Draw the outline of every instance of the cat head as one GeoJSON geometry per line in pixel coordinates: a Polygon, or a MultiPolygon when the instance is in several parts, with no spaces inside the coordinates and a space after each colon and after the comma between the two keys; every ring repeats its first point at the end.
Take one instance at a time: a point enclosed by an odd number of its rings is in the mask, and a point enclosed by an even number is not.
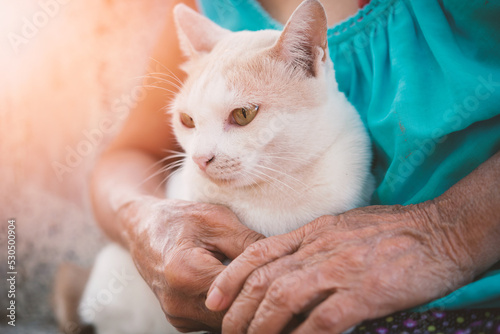
{"type": "Polygon", "coordinates": [[[181,48],[189,60],[182,66],[189,76],[171,106],[173,128],[178,141],[187,154],[185,166],[216,182],[234,186],[246,186],[277,179],[285,179],[308,164],[329,146],[332,140],[331,128],[326,125],[332,122],[328,106],[330,93],[335,82],[333,75],[333,66],[328,56],[326,15],[322,6],[317,0],[306,0],[294,12],[282,32],[272,30],[231,32],[221,27],[184,5],[177,5],[173,11],[181,48]]]}

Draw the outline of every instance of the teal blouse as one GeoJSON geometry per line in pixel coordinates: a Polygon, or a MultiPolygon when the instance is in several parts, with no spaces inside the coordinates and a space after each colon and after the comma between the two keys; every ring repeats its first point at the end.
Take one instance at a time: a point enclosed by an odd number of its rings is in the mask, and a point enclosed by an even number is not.
{"type": "MultiPolygon", "coordinates": [[[[377,187],[372,199],[373,204],[414,204],[437,197],[497,152],[500,148],[500,1],[492,0],[373,0],[354,16],[328,30],[329,49],[340,89],[357,109],[372,139],[375,158],[373,169],[377,182],[377,187]]],[[[242,30],[283,29],[282,25],[269,16],[256,0],[198,0],[204,14],[220,25],[233,31],[242,30]]],[[[420,308],[422,310],[434,307],[449,309],[479,307],[500,307],[500,270],[488,272],[476,281],[442,298],[420,308]]]]}

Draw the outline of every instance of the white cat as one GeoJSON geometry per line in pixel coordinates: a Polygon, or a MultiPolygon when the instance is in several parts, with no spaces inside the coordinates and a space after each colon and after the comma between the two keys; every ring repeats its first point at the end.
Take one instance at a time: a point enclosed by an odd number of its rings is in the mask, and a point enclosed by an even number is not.
{"type": "MultiPolygon", "coordinates": [[[[341,213],[356,207],[368,204],[374,185],[370,171],[371,155],[369,138],[357,112],[338,90],[327,46],[327,24],[325,12],[318,0],[306,0],[295,11],[283,31],[229,32],[183,5],[177,5],[174,13],[182,49],[190,59],[183,67],[189,77],[172,104],[173,126],[178,141],[187,154],[182,168],[170,179],[167,197],[227,205],[249,227],[267,236],[289,232],[323,215],[341,213]]],[[[111,245],[101,252],[97,260],[80,304],[80,314],[84,322],[93,323],[99,334],[178,333],[167,322],[155,297],[137,271],[129,254],[117,245],[111,245]],[[97,311],[89,306],[110,289],[110,282],[120,282],[120,277],[122,282],[120,293],[116,293],[97,311]]]]}

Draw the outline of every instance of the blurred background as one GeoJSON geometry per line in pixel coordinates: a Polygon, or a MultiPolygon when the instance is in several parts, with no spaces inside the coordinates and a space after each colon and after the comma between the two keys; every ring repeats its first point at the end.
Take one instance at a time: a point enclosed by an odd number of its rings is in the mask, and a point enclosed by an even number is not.
{"type": "Polygon", "coordinates": [[[88,182],[91,169],[100,153],[119,128],[130,109],[147,94],[140,77],[144,74],[153,45],[165,23],[168,0],[30,0],[14,1],[0,0],[0,244],[1,300],[2,316],[0,333],[56,333],[50,298],[54,273],[61,262],[68,261],[89,267],[95,255],[106,241],[93,219],[89,203],[88,182]],[[16,327],[7,326],[6,308],[8,304],[6,278],[7,274],[7,233],[8,219],[16,219],[16,327]]]}

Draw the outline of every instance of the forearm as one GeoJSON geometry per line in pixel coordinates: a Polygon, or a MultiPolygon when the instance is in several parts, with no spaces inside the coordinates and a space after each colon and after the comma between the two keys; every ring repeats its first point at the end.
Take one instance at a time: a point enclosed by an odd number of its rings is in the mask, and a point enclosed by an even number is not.
{"type": "MultiPolygon", "coordinates": [[[[195,8],[195,2],[191,0],[176,0],[169,2],[165,26],[152,55],[147,76],[148,81],[154,80],[152,84],[148,84],[146,98],[130,111],[130,114],[122,129],[106,153],[102,156],[93,173],[91,185],[91,191],[94,213],[98,222],[106,234],[112,239],[120,243],[128,248],[127,226],[140,224],[141,220],[135,214],[131,204],[148,196],[163,198],[165,193],[162,184],[166,175],[158,171],[165,165],[158,162],[163,158],[168,156],[168,152],[178,150],[174,136],[169,125],[170,119],[164,108],[173,94],[177,87],[177,80],[182,80],[184,75],[177,67],[183,60],[176,36],[173,32],[175,28],[171,14],[174,5],[183,2],[195,8]]],[[[145,203],[146,210],[149,203],[145,203]]],[[[137,207],[141,206],[139,202],[137,207]]]]}
{"type": "Polygon", "coordinates": [[[442,195],[433,201],[441,222],[443,231],[447,232],[450,246],[448,252],[463,269],[469,272],[472,276],[476,276],[500,260],[500,152],[492,157],[442,195]]]}
{"type": "Polygon", "coordinates": [[[163,182],[165,174],[160,171],[162,165],[157,163],[157,158],[144,151],[136,149],[119,148],[105,153],[94,170],[91,183],[91,195],[94,212],[97,221],[105,233],[113,240],[128,248],[128,243],[125,233],[124,218],[122,213],[126,207],[139,198],[145,196],[164,197],[164,186],[163,182]]]}

